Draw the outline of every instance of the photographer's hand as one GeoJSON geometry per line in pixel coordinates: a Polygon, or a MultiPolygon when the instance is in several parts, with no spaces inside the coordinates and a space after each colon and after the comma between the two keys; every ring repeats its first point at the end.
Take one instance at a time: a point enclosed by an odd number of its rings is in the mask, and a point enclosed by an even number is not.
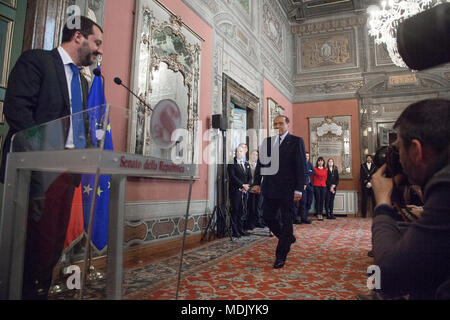
{"type": "Polygon", "coordinates": [[[423,208],[422,206],[410,205],[406,205],[406,206],[413,215],[417,218],[420,219],[423,212],[423,208]]]}
{"type": "Polygon", "coordinates": [[[377,205],[386,204],[391,205],[391,196],[393,188],[393,183],[392,178],[388,178],[384,177],[384,175],[386,168],[386,164],[381,167],[373,174],[371,182],[377,205]]]}

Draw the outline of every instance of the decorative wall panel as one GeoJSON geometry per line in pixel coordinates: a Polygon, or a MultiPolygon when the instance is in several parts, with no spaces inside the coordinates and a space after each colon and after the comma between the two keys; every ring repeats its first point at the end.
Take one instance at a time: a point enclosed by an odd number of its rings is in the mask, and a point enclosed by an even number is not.
{"type": "Polygon", "coordinates": [[[342,32],[330,34],[309,36],[300,38],[300,68],[299,72],[315,72],[320,71],[325,68],[329,70],[343,69],[351,67],[356,67],[357,63],[355,47],[355,38],[353,30],[342,32]]]}
{"type": "Polygon", "coordinates": [[[250,13],[250,0],[236,0],[236,1],[241,7],[249,16],[250,13]]]}
{"type": "Polygon", "coordinates": [[[337,117],[319,117],[309,118],[310,136],[311,160],[314,165],[319,157],[323,157],[326,163],[329,158],[333,158],[335,165],[337,165],[339,173],[341,179],[352,179],[352,166],[351,143],[351,116],[339,116],[337,117]]]}
{"type": "Polygon", "coordinates": [[[281,18],[281,13],[274,8],[276,4],[274,5],[268,1],[264,0],[263,5],[263,32],[271,42],[274,48],[279,52],[283,52],[283,27],[281,21],[283,21],[281,18]]]}
{"type": "Polygon", "coordinates": [[[200,70],[200,55],[202,39],[183,23],[180,17],[174,15],[159,3],[153,0],[138,0],[136,4],[136,16],[134,52],[132,74],[132,89],[146,102],[148,106],[131,96],[130,101],[130,119],[128,145],[128,152],[172,160],[174,155],[182,158],[185,163],[192,161],[193,149],[195,138],[198,133],[196,127],[199,118],[200,70]],[[185,129],[188,137],[171,137],[176,128],[185,129]],[[172,107],[158,113],[153,111],[161,104],[172,107]],[[158,119],[152,127],[151,122],[153,114],[158,119]]]}

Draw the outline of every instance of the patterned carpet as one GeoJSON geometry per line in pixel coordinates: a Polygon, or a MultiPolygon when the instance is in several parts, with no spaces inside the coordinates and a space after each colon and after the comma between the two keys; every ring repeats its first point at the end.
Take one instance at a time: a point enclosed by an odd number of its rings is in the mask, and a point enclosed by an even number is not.
{"type": "MultiPolygon", "coordinates": [[[[366,270],[373,260],[366,255],[370,248],[370,234],[371,219],[349,218],[339,218],[335,220],[315,221],[310,225],[296,225],[294,230],[297,241],[292,246],[285,267],[280,269],[273,269],[274,253],[278,239],[267,237],[268,230],[256,229],[254,235],[232,240],[224,238],[185,253],[184,265],[179,294],[179,300],[249,300],[253,299],[294,300],[347,300],[356,299],[356,293],[369,293],[366,284],[367,279],[366,270]]],[[[127,270],[124,279],[124,299],[143,300],[152,299],[175,300],[179,255],[138,268],[127,270]]],[[[84,299],[104,299],[104,280],[90,285],[84,299]]],[[[52,298],[57,299],[71,299],[69,292],[52,298]]]]}

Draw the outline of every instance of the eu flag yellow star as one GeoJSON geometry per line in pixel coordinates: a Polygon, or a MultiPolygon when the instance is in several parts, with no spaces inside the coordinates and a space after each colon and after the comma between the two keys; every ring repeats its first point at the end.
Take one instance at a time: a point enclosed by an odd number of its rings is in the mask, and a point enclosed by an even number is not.
{"type": "Polygon", "coordinates": [[[92,190],[93,190],[90,185],[86,185],[88,186],[83,186],[84,190],[83,189],[83,193],[85,193],[89,195],[92,190]]]}
{"type": "Polygon", "coordinates": [[[102,191],[100,187],[98,187],[98,189],[97,193],[98,197],[101,197],[101,193],[103,193],[103,189],[102,191]]]}

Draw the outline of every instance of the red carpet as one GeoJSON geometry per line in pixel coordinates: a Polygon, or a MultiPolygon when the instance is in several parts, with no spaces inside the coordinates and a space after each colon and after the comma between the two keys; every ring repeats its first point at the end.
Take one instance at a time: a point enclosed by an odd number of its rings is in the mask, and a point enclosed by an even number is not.
{"type": "MultiPolygon", "coordinates": [[[[194,266],[183,273],[178,299],[194,300],[205,299],[209,300],[266,299],[286,299],[343,300],[356,299],[356,294],[369,292],[366,286],[367,277],[366,272],[367,268],[374,261],[366,255],[371,248],[370,240],[371,219],[347,218],[338,218],[337,220],[313,221],[312,225],[295,225],[296,243],[292,245],[285,267],[277,270],[273,269],[275,247],[277,242],[276,238],[262,237],[239,248],[203,263],[197,262],[194,266]]],[[[124,299],[175,299],[176,285],[176,276],[170,276],[144,287],[136,284],[143,281],[135,278],[143,270],[135,270],[126,274],[124,299]]],[[[199,256],[211,254],[211,250],[206,247],[194,250],[199,256]]],[[[230,243],[230,239],[221,239],[223,245],[230,243]]],[[[245,242],[244,237],[234,242],[245,242]]]]}

